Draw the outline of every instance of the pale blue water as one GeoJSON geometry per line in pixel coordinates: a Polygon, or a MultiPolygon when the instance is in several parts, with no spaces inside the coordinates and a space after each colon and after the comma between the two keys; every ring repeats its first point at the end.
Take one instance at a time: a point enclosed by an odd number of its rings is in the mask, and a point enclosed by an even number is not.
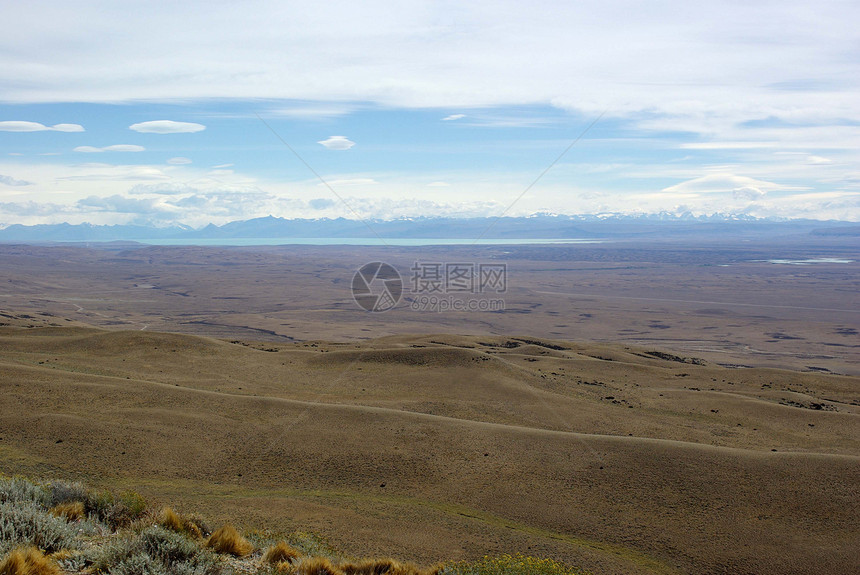
{"type": "Polygon", "coordinates": [[[603,243],[604,240],[570,238],[566,239],[463,239],[441,238],[386,238],[382,239],[374,238],[256,238],[192,239],[140,239],[130,240],[151,245],[237,246],[310,245],[400,246],[467,245],[535,245],[560,244],[588,244],[603,243]]]}
{"type": "MultiPolygon", "coordinates": [[[[816,258],[812,259],[795,260],[785,259],[774,259],[766,260],[768,263],[777,264],[800,265],[805,265],[823,263],[846,264],[855,262],[853,261],[855,260],[838,258],[816,258]]],[[[758,260],[761,261],[766,261],[764,260],[758,260]]]]}

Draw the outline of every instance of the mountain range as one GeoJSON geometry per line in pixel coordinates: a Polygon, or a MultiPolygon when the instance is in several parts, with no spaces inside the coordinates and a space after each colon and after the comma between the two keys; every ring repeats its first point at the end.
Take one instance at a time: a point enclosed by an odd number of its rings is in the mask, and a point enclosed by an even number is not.
{"type": "Polygon", "coordinates": [[[729,235],[733,237],[811,234],[821,236],[860,236],[860,224],[849,222],[810,220],[777,220],[728,215],[703,216],[664,214],[636,216],[619,215],[593,216],[542,215],[528,217],[478,218],[419,218],[388,220],[316,219],[291,219],[269,216],[195,228],[180,224],[167,227],[134,224],[116,225],[71,224],[67,223],[31,225],[12,224],[0,229],[0,242],[135,241],[139,242],[175,240],[179,243],[192,243],[197,240],[231,240],[235,239],[350,238],[420,239],[424,238],[471,239],[615,239],[729,235]]]}

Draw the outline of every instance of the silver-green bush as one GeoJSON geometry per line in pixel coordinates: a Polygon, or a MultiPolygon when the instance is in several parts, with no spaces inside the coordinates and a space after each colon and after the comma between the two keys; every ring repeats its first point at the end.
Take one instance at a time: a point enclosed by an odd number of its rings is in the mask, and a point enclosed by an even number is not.
{"type": "Polygon", "coordinates": [[[159,526],[150,526],[133,537],[117,540],[104,547],[94,561],[94,565],[97,570],[107,572],[113,575],[213,575],[220,572],[216,557],[208,551],[201,549],[184,535],[170,531],[159,526]]]}
{"type": "Polygon", "coordinates": [[[49,553],[65,549],[76,549],[80,547],[77,526],[70,524],[62,518],[55,517],[31,500],[19,500],[0,503],[0,551],[4,552],[15,546],[24,545],[32,545],[49,553]]]}

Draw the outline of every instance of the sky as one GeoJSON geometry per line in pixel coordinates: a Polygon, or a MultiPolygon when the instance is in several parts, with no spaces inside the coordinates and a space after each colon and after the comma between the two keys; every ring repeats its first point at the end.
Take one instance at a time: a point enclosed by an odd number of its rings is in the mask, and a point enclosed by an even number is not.
{"type": "Polygon", "coordinates": [[[0,17],[0,225],[52,223],[203,225],[263,216],[379,218],[553,214],[716,214],[860,221],[860,20],[860,4],[853,2],[589,2],[181,2],[35,2],[3,4],[0,17]]]}

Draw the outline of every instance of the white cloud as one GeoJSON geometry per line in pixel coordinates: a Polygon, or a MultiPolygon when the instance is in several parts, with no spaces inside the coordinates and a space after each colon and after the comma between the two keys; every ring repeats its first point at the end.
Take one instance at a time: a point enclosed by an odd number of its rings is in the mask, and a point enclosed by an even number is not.
{"type": "Polygon", "coordinates": [[[344,136],[332,136],[324,140],[317,142],[330,150],[347,150],[353,147],[356,144],[344,136]]]}
{"type": "Polygon", "coordinates": [[[84,132],[85,130],[82,125],[74,124],[56,124],[51,127],[51,130],[55,131],[66,132],[84,132]]]}
{"type": "Polygon", "coordinates": [[[683,143],[679,146],[682,149],[709,150],[755,149],[768,148],[778,148],[780,144],[774,141],[770,142],[761,142],[747,141],[735,142],[727,141],[725,142],[705,142],[683,143]]]}
{"type": "Polygon", "coordinates": [[[307,104],[272,110],[268,113],[275,116],[279,116],[302,120],[326,120],[343,116],[354,112],[358,106],[347,104],[331,104],[309,103],[307,104]]]}
{"type": "Polygon", "coordinates": [[[162,216],[166,214],[173,215],[181,211],[178,207],[160,199],[144,199],[130,198],[119,194],[106,197],[90,196],[77,201],[75,207],[82,211],[89,211],[108,212],[120,214],[147,214],[151,216],[162,216]]]}
{"type": "Polygon", "coordinates": [[[732,190],[732,194],[734,199],[755,201],[763,197],[767,192],[753,186],[745,186],[732,190]]]}
{"type": "Polygon", "coordinates": [[[207,126],[197,123],[179,122],[168,120],[158,120],[132,124],[128,129],[142,133],[168,134],[179,133],[193,133],[205,130],[207,126]]]}
{"type": "Polygon", "coordinates": [[[93,182],[109,182],[116,190],[120,185],[125,186],[127,182],[143,182],[171,179],[159,167],[144,165],[116,165],[100,163],[86,163],[74,166],[39,166],[37,174],[45,173],[45,177],[49,175],[59,183],[72,182],[80,183],[80,190],[87,190],[93,182]]]}
{"type": "Polygon", "coordinates": [[[184,157],[173,157],[169,159],[168,158],[167,163],[171,165],[184,165],[191,164],[192,160],[188,158],[184,157]]]}
{"type": "Polygon", "coordinates": [[[461,119],[466,117],[466,115],[464,114],[453,114],[442,118],[442,121],[453,121],[461,119]]]}
{"type": "Polygon", "coordinates": [[[118,152],[141,152],[146,151],[144,147],[136,145],[120,144],[118,145],[112,145],[104,147],[83,146],[79,146],[73,149],[74,152],[87,153],[118,152]]]}
{"type": "Polygon", "coordinates": [[[12,177],[0,174],[0,183],[4,184],[8,186],[15,186],[15,187],[32,185],[32,182],[16,179],[12,177]]]}
{"type": "Polygon", "coordinates": [[[132,187],[128,192],[130,195],[144,195],[148,194],[155,195],[179,195],[196,193],[198,189],[190,186],[186,183],[168,182],[161,182],[154,184],[139,184],[132,187]]]}
{"type": "Polygon", "coordinates": [[[225,169],[233,167],[235,165],[232,163],[224,163],[226,164],[221,164],[213,166],[212,165],[212,169],[225,169]]]}
{"type": "Polygon", "coordinates": [[[856,21],[860,20],[860,6],[855,2],[821,1],[812,10],[806,1],[726,3],[657,2],[646,7],[627,2],[586,0],[568,3],[538,0],[527,11],[515,0],[470,3],[453,11],[444,3],[422,5],[422,10],[375,1],[339,6],[336,12],[321,4],[298,11],[278,0],[260,0],[252,11],[238,4],[191,1],[170,9],[155,7],[130,19],[121,5],[73,5],[51,0],[23,5],[7,17],[0,45],[0,79],[6,101],[115,101],[211,98],[278,98],[320,103],[286,110],[286,115],[329,115],[350,100],[390,106],[456,108],[543,103],[590,113],[609,108],[610,116],[645,111],[679,125],[723,127],[768,115],[810,117],[831,109],[834,117],[857,119],[858,70],[856,21]],[[161,31],[159,43],[151,42],[152,29],[161,31]]]}
{"type": "Polygon", "coordinates": [[[762,195],[768,191],[783,190],[796,190],[800,188],[728,173],[714,173],[685,181],[663,189],[662,193],[677,195],[688,195],[695,198],[701,194],[730,193],[734,194],[738,190],[747,190],[739,192],[742,196],[757,192],[762,195]]]}
{"type": "MultiPolygon", "coordinates": [[[[373,185],[378,183],[377,181],[371,178],[346,178],[344,179],[338,179],[328,180],[326,183],[334,187],[354,186],[369,185],[373,185]]],[[[321,186],[325,184],[320,183],[321,186]]]]}
{"type": "Polygon", "coordinates": [[[315,210],[321,210],[331,208],[338,204],[335,200],[327,198],[314,198],[316,199],[309,200],[308,203],[311,208],[315,210]]]}
{"type": "Polygon", "coordinates": [[[450,184],[446,182],[442,181],[435,181],[428,184],[427,183],[428,187],[450,187],[450,184]]]}
{"type": "Polygon", "coordinates": [[[0,121],[0,131],[15,132],[30,132],[47,131],[70,132],[85,132],[84,128],[80,125],[76,124],[58,124],[51,126],[47,126],[40,123],[27,121],[0,121]]]}

